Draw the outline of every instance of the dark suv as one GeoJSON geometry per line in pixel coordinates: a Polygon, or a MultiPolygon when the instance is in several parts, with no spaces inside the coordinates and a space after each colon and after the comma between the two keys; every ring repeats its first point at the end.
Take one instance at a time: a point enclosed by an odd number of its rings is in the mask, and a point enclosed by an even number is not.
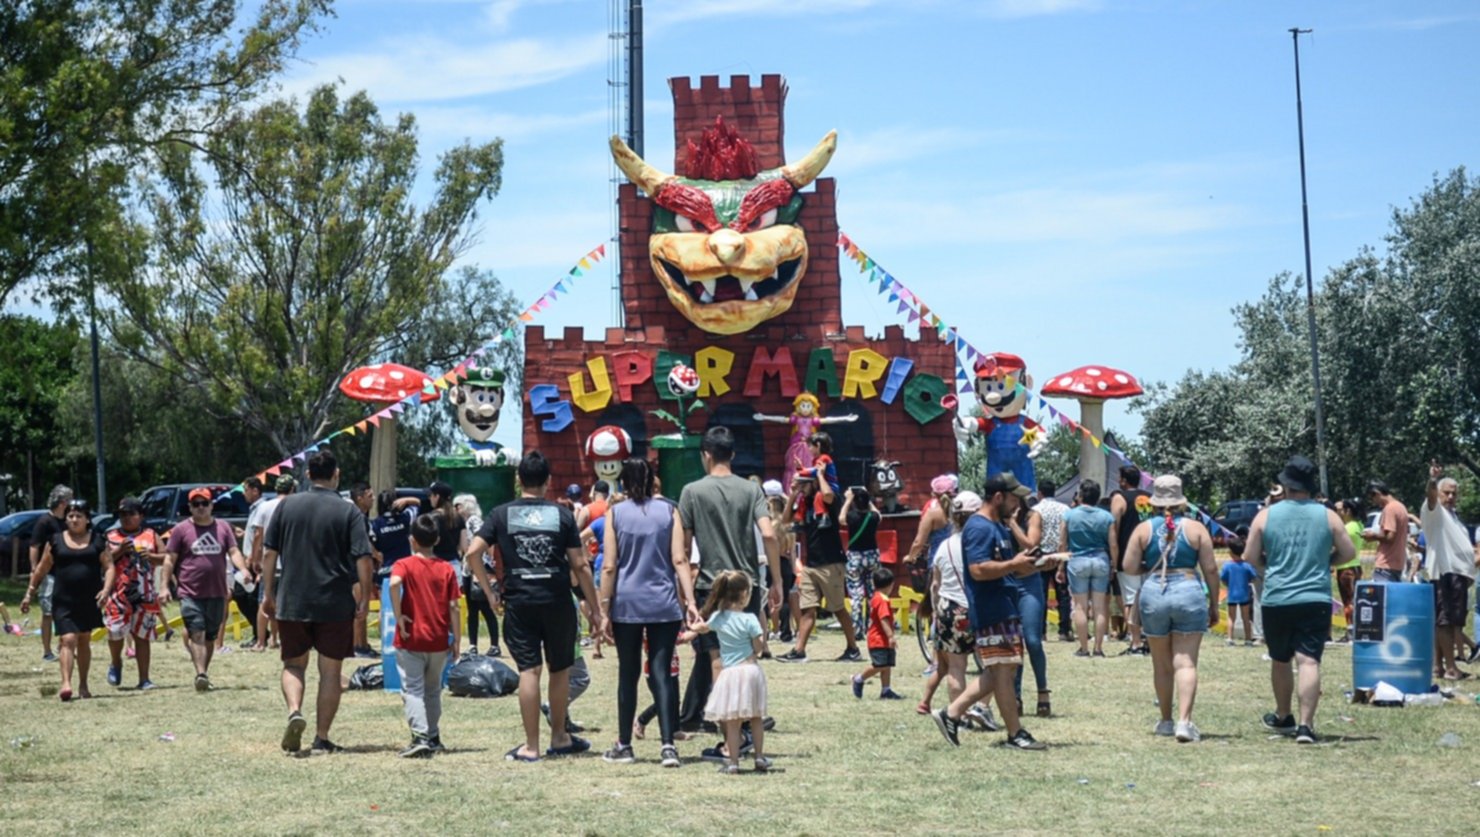
{"type": "Polygon", "coordinates": [[[1241,538],[1246,538],[1252,521],[1262,508],[1264,504],[1260,499],[1230,501],[1226,502],[1220,506],[1213,516],[1218,524],[1235,533],[1241,538]]]}
{"type": "Polygon", "coordinates": [[[212,511],[216,519],[224,520],[239,529],[244,527],[250,507],[243,494],[231,491],[232,485],[216,483],[190,483],[157,486],[147,489],[140,497],[143,505],[144,525],[161,534],[167,533],[174,525],[190,517],[188,502],[188,495],[191,490],[203,487],[210,490],[214,498],[212,511]]]}

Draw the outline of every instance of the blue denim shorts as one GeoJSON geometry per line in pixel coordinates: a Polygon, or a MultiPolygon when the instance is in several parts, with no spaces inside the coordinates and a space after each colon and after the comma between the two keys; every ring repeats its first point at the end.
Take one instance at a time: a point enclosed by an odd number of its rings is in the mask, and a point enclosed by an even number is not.
{"type": "Polygon", "coordinates": [[[1107,593],[1109,588],[1110,564],[1108,553],[1101,551],[1081,555],[1073,556],[1068,563],[1067,574],[1071,594],[1078,595],[1089,593],[1107,593]]]}
{"type": "Polygon", "coordinates": [[[1159,572],[1145,575],[1139,598],[1140,622],[1143,633],[1150,637],[1167,637],[1170,633],[1199,634],[1208,630],[1208,604],[1206,591],[1198,580],[1185,574],[1169,574],[1163,582],[1159,572]]]}

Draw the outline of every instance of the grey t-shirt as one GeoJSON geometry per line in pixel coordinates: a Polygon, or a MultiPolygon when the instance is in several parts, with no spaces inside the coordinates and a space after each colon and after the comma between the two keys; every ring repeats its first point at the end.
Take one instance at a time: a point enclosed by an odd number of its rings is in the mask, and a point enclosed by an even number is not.
{"type": "Polygon", "coordinates": [[[358,580],[356,561],[371,555],[363,512],[332,490],[315,486],[308,491],[288,496],[281,501],[272,516],[264,536],[263,548],[278,551],[281,562],[281,571],[275,593],[278,618],[286,621],[329,622],[352,619],[356,613],[352,587],[358,580]]]}
{"type": "Polygon", "coordinates": [[[698,543],[700,563],[695,586],[700,589],[711,589],[715,575],[727,570],[741,570],[750,575],[753,583],[759,584],[760,563],[756,556],[755,522],[770,517],[762,487],[739,476],[711,476],[685,486],[680,497],[679,506],[682,525],[693,533],[698,543]]]}

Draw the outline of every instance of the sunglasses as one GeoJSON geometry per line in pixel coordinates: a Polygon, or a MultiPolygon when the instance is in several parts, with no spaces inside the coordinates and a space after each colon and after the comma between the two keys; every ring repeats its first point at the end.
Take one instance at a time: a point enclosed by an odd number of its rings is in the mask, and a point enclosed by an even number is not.
{"type": "Polygon", "coordinates": [[[193,508],[196,507],[208,507],[211,505],[211,501],[200,500],[189,501],[189,506],[193,508]]]}

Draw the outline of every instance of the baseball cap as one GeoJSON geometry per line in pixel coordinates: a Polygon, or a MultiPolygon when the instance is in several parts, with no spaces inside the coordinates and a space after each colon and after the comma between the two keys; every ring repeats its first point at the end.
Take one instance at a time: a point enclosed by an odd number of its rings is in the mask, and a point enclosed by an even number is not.
{"type": "Polygon", "coordinates": [[[142,504],[139,498],[130,496],[122,499],[119,503],[117,510],[120,515],[132,513],[142,513],[142,504]]]}
{"type": "Polygon", "coordinates": [[[568,498],[578,500],[583,496],[583,490],[579,484],[572,483],[566,488],[565,493],[568,498]]]}
{"type": "Polygon", "coordinates": [[[983,488],[983,494],[988,497],[995,493],[1010,493],[1022,498],[1030,496],[1031,492],[1027,487],[1022,485],[1015,476],[1010,473],[1003,472],[991,476],[986,482],[983,488]]]}
{"type": "Polygon", "coordinates": [[[951,510],[952,514],[975,513],[981,509],[983,502],[981,496],[969,490],[958,493],[951,502],[951,510]]]}
{"type": "Polygon", "coordinates": [[[288,474],[282,474],[277,477],[274,484],[275,491],[278,493],[288,493],[296,490],[297,484],[295,478],[288,474]]]}
{"type": "Polygon", "coordinates": [[[764,494],[769,497],[774,496],[784,496],[784,489],[780,480],[770,479],[763,482],[762,486],[764,494]]]}
{"type": "Polygon", "coordinates": [[[440,480],[435,480],[430,485],[428,489],[429,493],[436,496],[453,497],[453,492],[452,487],[444,481],[440,480]]]}
{"type": "Polygon", "coordinates": [[[198,499],[203,499],[209,501],[213,501],[214,497],[210,489],[205,487],[198,487],[190,490],[187,496],[187,501],[194,501],[198,499]]]}

